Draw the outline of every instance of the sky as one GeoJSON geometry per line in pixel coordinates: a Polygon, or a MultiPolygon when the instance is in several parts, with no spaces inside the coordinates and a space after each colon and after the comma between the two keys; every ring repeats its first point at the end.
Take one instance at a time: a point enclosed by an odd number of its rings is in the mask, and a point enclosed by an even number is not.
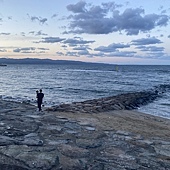
{"type": "Polygon", "coordinates": [[[114,64],[137,64],[170,65],[170,0],[144,0],[140,1],[134,0],[114,0],[116,1],[98,0],[94,1],[90,0],[83,1],[77,0],[0,0],[0,58],[35,58],[59,60],[72,60],[90,62],[98,62],[114,64]]]}

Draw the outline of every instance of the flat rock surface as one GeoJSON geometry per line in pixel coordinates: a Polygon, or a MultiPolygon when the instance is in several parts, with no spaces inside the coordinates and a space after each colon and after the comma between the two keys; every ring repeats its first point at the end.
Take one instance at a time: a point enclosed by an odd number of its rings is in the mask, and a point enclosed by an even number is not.
{"type": "Polygon", "coordinates": [[[3,170],[133,170],[137,169],[142,170],[153,170],[157,169],[162,170],[166,170],[170,169],[170,120],[157,117],[130,110],[117,110],[95,113],[71,112],[49,111],[37,112],[35,106],[13,102],[11,102],[0,100],[0,169],[3,170]]]}

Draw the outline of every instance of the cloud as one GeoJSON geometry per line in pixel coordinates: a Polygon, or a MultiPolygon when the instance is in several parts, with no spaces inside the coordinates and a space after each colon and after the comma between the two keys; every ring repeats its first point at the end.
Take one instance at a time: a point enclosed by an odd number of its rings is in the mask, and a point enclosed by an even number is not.
{"type": "Polygon", "coordinates": [[[92,43],[96,42],[94,41],[88,41],[86,40],[73,38],[72,40],[71,38],[66,40],[62,43],[67,44],[69,44],[69,46],[74,46],[81,45],[84,44],[82,45],[92,43]]]}
{"type": "Polygon", "coordinates": [[[119,32],[124,31],[128,35],[136,35],[140,33],[141,32],[148,32],[153,29],[157,27],[166,26],[170,18],[166,15],[150,14],[145,15],[145,13],[144,9],[140,8],[136,8],[136,9],[129,8],[125,9],[121,14],[117,8],[121,6],[114,3],[104,3],[99,6],[91,5],[91,6],[83,1],[81,1],[76,4],[71,4],[67,6],[67,9],[73,13],[73,14],[68,17],[70,21],[69,30],[64,32],[67,33],[73,33],[80,34],[84,33],[91,34],[108,34],[114,32],[119,32]]]}
{"type": "Polygon", "coordinates": [[[90,49],[89,47],[85,46],[79,46],[81,47],[76,47],[72,49],[75,50],[80,51],[90,49]]]}
{"type": "Polygon", "coordinates": [[[19,48],[13,49],[13,52],[18,53],[38,53],[36,54],[40,53],[44,53],[50,49],[46,48],[40,48],[30,47],[26,47],[24,48],[19,48]]]}
{"type": "Polygon", "coordinates": [[[74,13],[84,13],[85,11],[86,2],[82,1],[81,1],[76,4],[75,5],[71,4],[67,6],[67,8],[68,10],[73,12],[74,13]]]}
{"type": "Polygon", "coordinates": [[[51,18],[55,18],[59,15],[55,14],[54,14],[51,16],[51,18]]]}
{"type": "Polygon", "coordinates": [[[6,33],[2,32],[4,33],[0,33],[0,35],[10,35],[12,33],[6,33]]]}
{"type": "Polygon", "coordinates": [[[63,45],[60,47],[67,48],[67,45],[63,45]]]}
{"type": "Polygon", "coordinates": [[[77,52],[70,52],[70,51],[66,53],[66,56],[73,56],[78,57],[78,56],[77,52]]]}
{"type": "Polygon", "coordinates": [[[121,48],[129,48],[130,46],[131,45],[126,45],[119,43],[115,44],[117,43],[113,43],[113,44],[108,45],[110,46],[101,46],[97,48],[93,49],[96,51],[105,52],[103,53],[108,53],[116,51],[116,49],[121,48]]]}
{"type": "Polygon", "coordinates": [[[0,49],[0,52],[6,52],[8,51],[4,49],[0,49]]]}
{"type": "Polygon", "coordinates": [[[39,50],[44,50],[45,51],[50,49],[48,48],[36,48],[39,50]]]}
{"type": "Polygon", "coordinates": [[[140,46],[136,48],[139,49],[142,51],[152,51],[153,52],[164,51],[165,48],[163,47],[149,46],[140,46]]]}
{"type": "Polygon", "coordinates": [[[27,14],[31,20],[32,22],[37,21],[41,24],[45,24],[47,22],[47,18],[45,18],[34,16],[29,16],[29,14],[27,14]]]}
{"type": "Polygon", "coordinates": [[[55,53],[59,56],[64,56],[64,53],[62,52],[57,52],[55,53]]]}
{"type": "Polygon", "coordinates": [[[12,16],[8,16],[8,20],[12,20],[12,16]]]}
{"type": "Polygon", "coordinates": [[[35,34],[39,36],[41,35],[45,36],[43,35],[49,35],[47,34],[42,32],[42,30],[39,31],[35,34]]]}
{"type": "Polygon", "coordinates": [[[162,52],[152,52],[154,51],[146,53],[144,57],[146,58],[159,59],[163,58],[166,59],[164,58],[168,59],[168,56],[167,58],[166,53],[162,52]]]}
{"type": "Polygon", "coordinates": [[[23,48],[17,48],[13,50],[13,52],[20,53],[30,53],[34,51],[35,51],[36,48],[32,47],[27,47],[23,48]]]}
{"type": "Polygon", "coordinates": [[[78,55],[91,56],[88,50],[84,49],[86,50],[82,50],[77,53],[78,55]]]}
{"type": "Polygon", "coordinates": [[[130,41],[132,42],[132,45],[147,45],[154,44],[158,44],[162,43],[160,40],[154,37],[149,37],[151,38],[143,38],[135,40],[130,41]]]}
{"type": "Polygon", "coordinates": [[[116,51],[107,55],[109,57],[135,57],[136,52],[132,51],[116,51]]]}
{"type": "Polygon", "coordinates": [[[23,32],[19,33],[23,36],[25,36],[25,32],[23,32]]]}
{"type": "Polygon", "coordinates": [[[53,37],[46,37],[41,39],[43,40],[35,43],[57,43],[62,41],[66,39],[65,38],[53,37]]]}
{"type": "Polygon", "coordinates": [[[28,33],[36,36],[43,36],[41,35],[45,36],[49,35],[47,34],[42,32],[42,30],[41,30],[37,32],[35,31],[31,31],[28,33]]]}

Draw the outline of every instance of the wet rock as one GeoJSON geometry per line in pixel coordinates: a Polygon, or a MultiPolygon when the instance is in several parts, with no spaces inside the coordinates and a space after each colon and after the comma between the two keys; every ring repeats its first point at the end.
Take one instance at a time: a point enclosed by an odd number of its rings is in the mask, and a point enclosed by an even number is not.
{"type": "Polygon", "coordinates": [[[44,170],[49,169],[55,165],[56,166],[60,165],[59,164],[59,159],[57,155],[57,151],[53,149],[53,150],[48,149],[44,148],[38,148],[26,146],[25,146],[12,145],[7,148],[0,148],[0,152],[2,152],[9,157],[12,157],[21,162],[24,162],[25,165],[31,169],[40,169],[44,170]]]}
{"type": "Polygon", "coordinates": [[[85,129],[91,131],[95,131],[95,127],[85,127],[85,129]]]}
{"type": "Polygon", "coordinates": [[[24,141],[23,141],[19,144],[22,144],[30,146],[42,146],[44,142],[43,143],[43,139],[42,141],[39,136],[37,135],[39,134],[33,133],[29,134],[24,136],[24,141]]]}
{"type": "Polygon", "coordinates": [[[77,102],[70,104],[63,104],[52,108],[51,110],[56,111],[70,112],[95,113],[112,110],[122,110],[126,109],[128,110],[137,109],[139,106],[144,105],[154,100],[159,96],[158,93],[147,91],[149,92],[144,92],[139,92],[123,94],[115,96],[98,99],[83,101],[85,102],[77,102]]]}
{"type": "Polygon", "coordinates": [[[84,149],[74,146],[63,144],[59,146],[58,145],[58,150],[64,155],[68,157],[75,158],[84,158],[89,156],[89,151],[85,149],[84,149]]]}
{"type": "Polygon", "coordinates": [[[87,167],[86,163],[87,163],[85,160],[80,158],[74,159],[71,158],[70,160],[70,158],[65,156],[61,156],[60,159],[60,163],[63,165],[61,169],[64,170],[83,170],[88,169],[85,167],[87,167]]]}
{"type": "Polygon", "coordinates": [[[17,141],[16,140],[10,137],[6,136],[4,136],[0,135],[0,146],[12,145],[13,144],[17,141]]]}
{"type": "Polygon", "coordinates": [[[102,144],[103,143],[99,140],[97,140],[91,139],[93,140],[85,139],[78,139],[77,138],[76,143],[79,147],[87,149],[92,148],[96,148],[101,146],[102,144]]]}
{"type": "Polygon", "coordinates": [[[159,154],[165,156],[170,157],[170,145],[156,145],[158,146],[154,146],[154,148],[157,154],[159,154]]]}

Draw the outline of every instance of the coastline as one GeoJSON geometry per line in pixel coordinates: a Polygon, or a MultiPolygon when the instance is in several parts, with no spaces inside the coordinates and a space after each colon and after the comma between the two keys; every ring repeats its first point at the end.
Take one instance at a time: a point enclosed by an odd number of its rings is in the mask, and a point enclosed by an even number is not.
{"type": "Polygon", "coordinates": [[[29,105],[29,104],[0,100],[0,119],[0,166],[2,170],[15,168],[16,169],[30,170],[45,169],[58,170],[62,168],[64,170],[72,169],[88,170],[113,168],[122,170],[130,168],[133,169],[170,169],[170,120],[163,118],[143,113],[133,110],[119,110],[101,111],[97,113],[84,113],[79,111],[75,112],[56,111],[52,111],[48,108],[44,108],[43,112],[37,112],[36,106],[29,105]]]}

